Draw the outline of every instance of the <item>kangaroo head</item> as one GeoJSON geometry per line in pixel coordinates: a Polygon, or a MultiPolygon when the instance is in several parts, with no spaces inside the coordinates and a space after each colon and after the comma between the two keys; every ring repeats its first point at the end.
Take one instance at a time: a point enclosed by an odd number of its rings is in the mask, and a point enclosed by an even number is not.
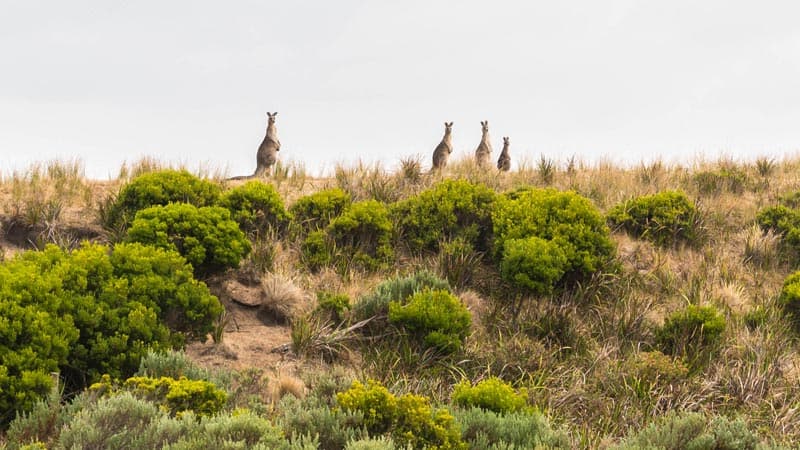
{"type": "Polygon", "coordinates": [[[489,131],[488,125],[488,121],[481,121],[482,130],[484,133],[489,131]]]}
{"type": "Polygon", "coordinates": [[[274,124],[278,113],[277,112],[271,113],[267,112],[268,118],[268,123],[270,124],[274,124]]]}
{"type": "Polygon", "coordinates": [[[446,131],[449,132],[452,130],[453,122],[447,122],[443,123],[445,124],[446,131]]]}
{"type": "Polygon", "coordinates": [[[503,141],[506,146],[510,144],[509,137],[503,137],[503,141]]]}

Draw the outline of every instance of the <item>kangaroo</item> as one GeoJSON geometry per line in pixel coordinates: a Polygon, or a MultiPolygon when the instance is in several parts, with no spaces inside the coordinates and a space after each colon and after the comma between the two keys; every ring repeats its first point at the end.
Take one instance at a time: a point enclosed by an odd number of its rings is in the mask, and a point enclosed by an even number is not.
{"type": "Polygon", "coordinates": [[[489,138],[489,134],[488,121],[481,121],[482,131],[482,137],[480,142],[475,152],[475,156],[477,164],[482,167],[490,164],[490,161],[492,149],[491,143],[489,138]]]}
{"type": "Polygon", "coordinates": [[[503,148],[497,162],[497,168],[501,171],[506,172],[510,170],[511,163],[511,159],[509,153],[509,148],[510,144],[509,137],[503,137],[503,148]]]}
{"type": "Polygon", "coordinates": [[[270,114],[268,111],[268,124],[265,136],[257,151],[257,166],[253,176],[255,177],[262,176],[277,162],[277,153],[280,149],[280,142],[277,136],[277,131],[275,123],[277,112],[270,114]]]}
{"type": "Polygon", "coordinates": [[[438,170],[442,169],[446,166],[449,156],[452,152],[452,143],[451,134],[453,122],[445,122],[445,132],[441,142],[436,147],[433,154],[433,170],[438,170]]]}
{"type": "Polygon", "coordinates": [[[258,149],[256,157],[257,165],[255,171],[252,175],[231,177],[227,180],[236,180],[249,179],[263,176],[268,173],[269,169],[277,162],[277,153],[280,149],[280,142],[277,136],[277,131],[275,123],[277,112],[273,113],[267,112],[268,119],[268,123],[265,136],[258,149]]]}

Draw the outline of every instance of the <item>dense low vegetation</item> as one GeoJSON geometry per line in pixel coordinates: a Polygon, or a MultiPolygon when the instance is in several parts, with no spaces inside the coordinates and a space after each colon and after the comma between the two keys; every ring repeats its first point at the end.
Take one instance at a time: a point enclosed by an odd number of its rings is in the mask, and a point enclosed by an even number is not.
{"type": "Polygon", "coordinates": [[[377,167],[336,167],[335,178],[309,180],[299,166],[279,166],[271,178],[237,183],[160,167],[152,161],[124,171],[118,181],[96,185],[81,178],[78,164],[38,166],[0,181],[0,366],[0,448],[530,449],[534,448],[707,449],[795,448],[800,438],[800,262],[799,163],[761,159],[752,164],[723,161],[673,168],[657,162],[626,169],[602,163],[590,167],[573,160],[562,166],[543,157],[537,166],[499,175],[456,160],[444,174],[425,174],[414,159],[403,160],[394,174],[377,167]],[[203,368],[182,352],[188,342],[203,341],[221,355],[232,329],[218,291],[227,279],[249,283],[265,292],[260,315],[279,314],[291,327],[290,344],[275,348],[298,369],[290,376],[258,367],[240,370],[203,368]]]}

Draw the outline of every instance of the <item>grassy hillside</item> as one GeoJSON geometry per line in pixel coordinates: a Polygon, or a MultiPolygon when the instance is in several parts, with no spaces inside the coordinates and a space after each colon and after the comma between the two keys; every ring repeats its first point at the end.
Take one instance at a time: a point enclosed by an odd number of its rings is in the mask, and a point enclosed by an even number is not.
{"type": "MultiPolygon", "coordinates": [[[[297,448],[339,448],[351,438],[351,448],[390,448],[436,442],[443,448],[460,448],[446,435],[448,420],[405,430],[406,415],[382,429],[363,416],[343,418],[347,397],[352,381],[374,380],[402,404],[417,401],[446,409],[462,434],[479,420],[469,416],[471,403],[457,403],[456,385],[496,379],[513,388],[512,395],[498,387],[489,397],[523,395],[525,408],[512,414],[543,421],[541,445],[581,448],[645,448],[649,444],[683,448],[692,439],[706,439],[705,449],[735,441],[734,448],[755,448],[755,442],[793,447],[800,439],[800,355],[797,338],[800,331],[782,286],[800,262],[787,228],[759,225],[758,212],[781,203],[792,207],[791,195],[800,191],[800,161],[759,159],[752,163],[723,160],[675,167],[659,161],[628,168],[602,162],[554,161],[542,158],[504,174],[479,168],[470,161],[455,161],[442,173],[429,173],[413,158],[404,159],[391,171],[375,166],[336,167],[333,178],[311,178],[300,164],[280,165],[269,179],[260,180],[274,187],[287,211],[307,195],[338,187],[368,215],[386,207],[392,252],[369,259],[357,252],[371,253],[381,243],[378,230],[350,227],[344,218],[327,228],[321,242],[333,243],[329,254],[309,252],[313,231],[294,218],[281,226],[260,224],[244,230],[253,248],[237,267],[194,274],[208,285],[225,307],[207,344],[192,344],[164,366],[185,364],[226,392],[227,399],[213,420],[234,420],[245,408],[259,436],[276,436],[297,448]],[[417,248],[399,228],[398,204],[442,185],[442,180],[464,180],[512,200],[528,187],[573,191],[599,212],[604,222],[627,201],[666,192],[682,192],[696,210],[675,228],[651,218],[656,227],[643,233],[617,219],[607,221],[614,253],[588,274],[555,278],[552,286],[520,287],[500,262],[498,225],[475,225],[467,242],[454,235],[417,248]],[[421,272],[430,271],[469,312],[470,325],[463,339],[414,342],[416,329],[393,316],[374,317],[364,312],[380,284],[421,272]],[[346,437],[330,437],[353,422],[368,428],[372,441],[354,431],[346,437]],[[245,334],[243,328],[255,322],[260,326],[245,334]],[[652,239],[665,230],[667,238],[652,239]]],[[[138,176],[164,169],[156,160],[144,160],[122,168],[117,180],[99,182],[83,178],[81,162],[48,162],[0,179],[0,260],[9,261],[52,244],[67,249],[78,248],[83,240],[112,245],[126,239],[129,226],[112,226],[109,214],[122,189],[138,176]]],[[[12,422],[5,445],[14,448],[21,437],[53,447],[90,438],[54,434],[52,427],[77,414],[90,425],[92,407],[101,401],[95,391],[67,392],[77,403],[71,409],[51,399],[33,410],[37,418],[12,422]]],[[[222,173],[195,174],[219,186],[223,194],[245,183],[225,180],[222,173]]],[[[546,255],[549,247],[537,243],[521,254],[546,255]]],[[[472,449],[491,447],[466,434],[460,436],[472,449]]],[[[504,426],[523,431],[528,426],[505,417],[504,426]]],[[[155,378],[169,372],[163,367],[146,372],[155,378]]],[[[358,219],[380,228],[380,217],[358,219]]],[[[554,257],[536,261],[544,266],[560,259],[554,257]]],[[[111,380],[104,389],[122,389],[111,380]]]]}

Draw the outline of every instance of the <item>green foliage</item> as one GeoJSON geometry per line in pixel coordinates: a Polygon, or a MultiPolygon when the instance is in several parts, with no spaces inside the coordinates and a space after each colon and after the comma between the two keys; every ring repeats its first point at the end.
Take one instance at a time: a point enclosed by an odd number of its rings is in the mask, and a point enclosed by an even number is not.
{"type": "Polygon", "coordinates": [[[680,242],[696,244],[700,236],[696,227],[698,212],[696,206],[682,191],[665,191],[652,195],[640,196],[617,205],[608,214],[609,221],[616,226],[624,229],[629,233],[635,236],[644,238],[662,246],[673,246],[680,242]]]}
{"type": "Polygon", "coordinates": [[[188,411],[176,418],[147,400],[133,396],[130,392],[123,392],[117,395],[102,397],[95,402],[76,412],[57,438],[58,448],[115,448],[146,449],[152,448],[175,449],[280,449],[309,448],[290,445],[283,437],[281,431],[267,420],[246,411],[236,411],[232,414],[223,414],[206,417],[198,417],[188,411]]]}
{"type": "Polygon", "coordinates": [[[327,291],[319,291],[317,294],[317,300],[318,304],[317,309],[336,323],[341,323],[344,319],[346,313],[350,308],[350,297],[346,294],[338,293],[327,291]]]}
{"type": "MultiPolygon", "coordinates": [[[[563,276],[557,281],[556,285],[567,285],[572,282],[585,279],[603,267],[614,254],[615,248],[604,220],[598,210],[585,198],[573,192],[562,192],[552,189],[533,189],[529,188],[516,191],[498,198],[492,217],[494,227],[496,256],[501,257],[506,253],[505,246],[509,241],[534,237],[547,241],[560,248],[566,260],[563,276]]],[[[539,290],[548,277],[542,277],[542,273],[554,273],[554,269],[544,271],[534,259],[533,264],[525,264],[536,269],[536,273],[531,273],[528,277],[539,290]]],[[[551,255],[551,259],[557,263],[562,259],[551,255]]]]}
{"type": "Polygon", "coordinates": [[[685,309],[675,312],[667,318],[663,326],[656,330],[656,339],[661,349],[664,353],[685,358],[691,362],[697,360],[701,354],[714,349],[721,339],[726,326],[725,318],[712,306],[688,305],[685,309]]]}
{"type": "Polygon", "coordinates": [[[474,450],[523,450],[544,448],[555,449],[568,449],[572,448],[566,434],[553,430],[544,416],[536,411],[525,412],[510,412],[503,414],[480,408],[470,408],[456,411],[455,418],[462,430],[462,439],[474,450]]]}
{"type": "Polygon", "coordinates": [[[392,215],[398,231],[398,240],[409,247],[411,251],[438,251],[440,242],[458,239],[462,239],[478,250],[488,250],[492,226],[491,215],[496,195],[494,191],[482,184],[474,184],[464,180],[444,180],[428,190],[424,191],[418,195],[397,203],[392,208],[392,215]]]}
{"type": "Polygon", "coordinates": [[[375,200],[368,200],[355,203],[340,216],[331,221],[327,229],[328,234],[336,247],[336,258],[366,270],[375,270],[386,268],[394,257],[394,250],[392,246],[392,236],[393,228],[385,205],[375,200]]]}
{"type": "Polygon", "coordinates": [[[294,216],[294,221],[305,234],[316,230],[323,230],[335,218],[343,214],[345,210],[349,208],[352,202],[350,195],[344,191],[338,188],[332,188],[319,191],[307,196],[299,198],[290,208],[290,213],[294,216]]]}
{"type": "Polygon", "coordinates": [[[391,437],[382,436],[377,438],[366,438],[358,440],[349,441],[343,450],[395,450],[397,449],[391,437]]]}
{"type": "Polygon", "coordinates": [[[436,259],[436,264],[440,273],[447,279],[451,286],[458,288],[468,286],[480,269],[483,253],[475,250],[472,244],[467,241],[463,238],[458,238],[440,243],[440,249],[436,259]]]}
{"type": "Polygon", "coordinates": [[[363,414],[364,424],[370,433],[379,434],[389,431],[392,426],[397,414],[397,398],[383,386],[375,380],[368,380],[366,386],[360,382],[355,380],[349,389],[336,395],[338,405],[343,409],[349,411],[357,411],[363,414]]]}
{"type": "Polygon", "coordinates": [[[557,243],[534,236],[526,238],[507,240],[504,244],[500,267],[502,277],[520,287],[524,288],[537,295],[551,294],[555,285],[564,275],[567,264],[567,258],[562,248],[557,243]]]}
{"type": "Polygon", "coordinates": [[[104,219],[104,227],[109,228],[125,227],[132,221],[138,211],[156,205],[166,205],[170,203],[187,203],[199,207],[215,205],[219,198],[221,189],[218,185],[199,178],[186,171],[165,170],[140,175],[124,186],[110,205],[104,219]]]}
{"type": "Polygon", "coordinates": [[[51,386],[50,373],[60,371],[69,389],[77,389],[97,380],[104,372],[116,377],[130,376],[136,370],[142,357],[150,350],[165,350],[183,342],[185,338],[203,338],[213,329],[213,322],[222,309],[217,299],[210,294],[206,286],[193,278],[191,267],[176,253],[137,244],[120,244],[110,251],[106,246],[86,244],[70,253],[50,245],[42,252],[26,252],[0,265],[0,334],[3,344],[0,349],[3,364],[0,368],[0,405],[3,411],[29,411],[35,400],[47,393],[51,386]]]}
{"type": "Polygon", "coordinates": [[[317,271],[331,263],[333,250],[324,231],[318,230],[309,233],[304,239],[301,245],[301,260],[304,266],[313,272],[317,271]]]}
{"type": "Polygon", "coordinates": [[[277,409],[280,415],[277,419],[287,438],[294,440],[302,436],[317,436],[320,450],[336,450],[344,448],[349,441],[368,438],[368,432],[364,426],[364,419],[361,411],[332,408],[315,395],[313,394],[302,400],[290,395],[281,399],[277,409]]]}
{"type": "Polygon", "coordinates": [[[798,328],[800,328],[800,270],[788,276],[784,281],[778,302],[789,315],[798,328]]]}
{"type": "Polygon", "coordinates": [[[451,397],[454,404],[467,408],[474,407],[481,408],[502,414],[520,411],[526,408],[528,395],[527,390],[523,388],[517,393],[511,385],[496,377],[491,377],[479,382],[473,387],[469,381],[464,380],[456,385],[451,397]]]}
{"type": "Polygon", "coordinates": [[[664,417],[658,419],[640,431],[625,439],[622,444],[611,448],[618,450],[639,450],[654,449],[677,450],[711,450],[722,449],[753,450],[764,447],[759,445],[758,437],[748,429],[747,425],[740,419],[730,420],[722,416],[716,417],[710,421],[700,413],[670,413],[664,417]]]}
{"type": "MultiPolygon", "coordinates": [[[[772,230],[780,234],[785,245],[796,253],[800,253],[800,210],[796,206],[777,205],[763,208],[757,215],[757,220],[763,231],[772,230]]],[[[790,199],[790,204],[794,204],[794,200],[790,199]]]]}
{"type": "Polygon", "coordinates": [[[230,211],[232,219],[238,223],[241,229],[247,233],[263,232],[268,229],[283,230],[288,224],[290,217],[286,210],[282,199],[273,186],[259,181],[250,181],[242,185],[229,190],[222,194],[219,205],[226,208],[230,211]]]}
{"type": "Polygon", "coordinates": [[[132,377],[125,380],[124,387],[136,395],[147,399],[158,405],[162,405],[168,408],[171,413],[176,414],[190,411],[202,416],[217,414],[225,404],[228,395],[212,383],[201,380],[190,380],[184,377],[177,379],[166,377],[155,378],[147,377],[132,377]]]}
{"type": "Polygon", "coordinates": [[[396,277],[385,281],[380,284],[371,292],[360,298],[353,308],[353,316],[358,321],[367,319],[371,317],[388,315],[389,303],[393,301],[404,303],[412,295],[427,288],[433,290],[450,290],[448,282],[439,278],[430,271],[423,270],[404,277],[396,277]]]}
{"type": "Polygon", "coordinates": [[[230,211],[219,207],[198,207],[188,204],[175,203],[164,206],[155,206],[141,210],[137,213],[126,238],[126,242],[138,242],[166,249],[176,250],[188,260],[199,274],[205,274],[230,268],[238,267],[240,260],[250,252],[251,245],[236,223],[230,219],[230,211]]]}
{"type": "Polygon", "coordinates": [[[389,303],[389,322],[405,330],[425,348],[432,348],[446,354],[453,353],[459,350],[470,331],[471,323],[471,314],[458,298],[446,290],[427,290],[416,292],[404,301],[393,301],[389,303]]]}
{"type": "Polygon", "coordinates": [[[355,380],[350,389],[337,394],[338,405],[344,410],[361,412],[364,418],[364,424],[372,435],[390,433],[396,443],[402,445],[408,445],[414,448],[467,449],[460,439],[460,433],[452,415],[444,409],[433,409],[426,397],[410,394],[405,394],[397,398],[375,380],[370,380],[366,386],[355,380]]]}

